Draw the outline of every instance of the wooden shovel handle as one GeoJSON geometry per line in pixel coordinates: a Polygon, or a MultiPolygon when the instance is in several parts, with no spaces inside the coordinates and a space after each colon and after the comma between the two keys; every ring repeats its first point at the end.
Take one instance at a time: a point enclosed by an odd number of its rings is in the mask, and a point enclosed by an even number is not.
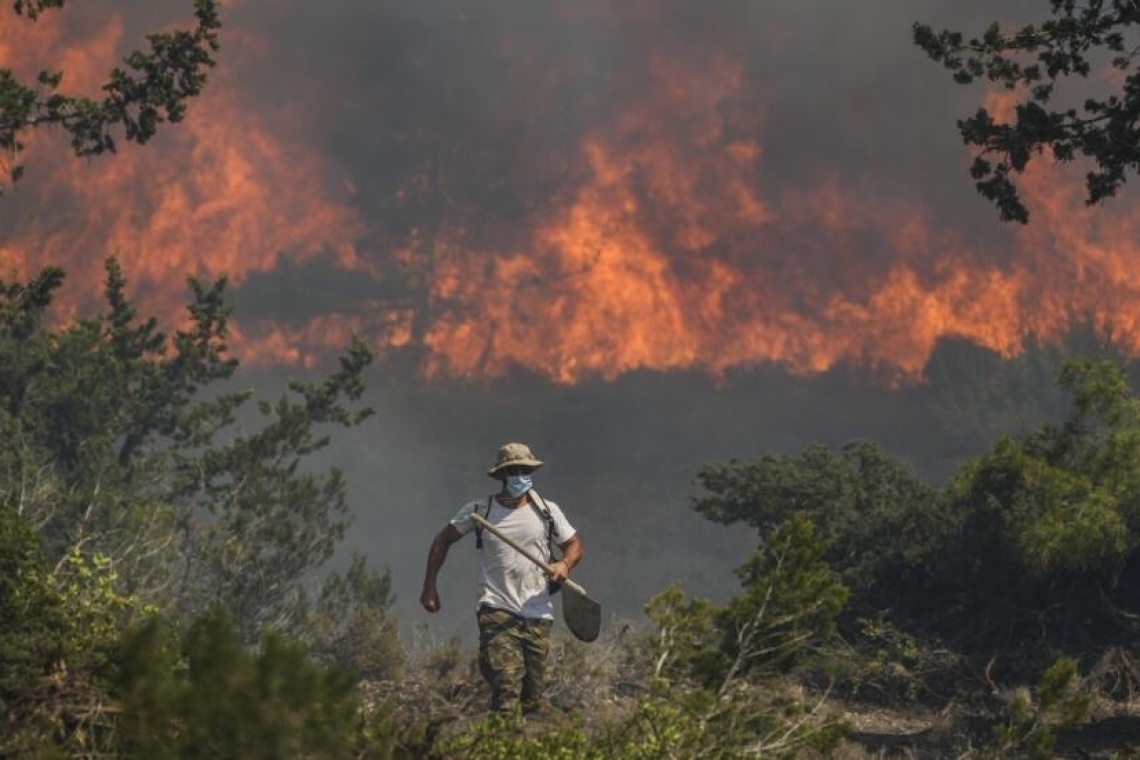
{"type": "MultiPolygon", "coordinates": [[[[552,567],[537,556],[513,540],[509,538],[484,518],[476,512],[471,515],[476,523],[489,531],[543,569],[549,575],[553,574],[552,567]]],[[[587,596],[585,589],[568,577],[560,583],[583,596],[587,596]]]]}

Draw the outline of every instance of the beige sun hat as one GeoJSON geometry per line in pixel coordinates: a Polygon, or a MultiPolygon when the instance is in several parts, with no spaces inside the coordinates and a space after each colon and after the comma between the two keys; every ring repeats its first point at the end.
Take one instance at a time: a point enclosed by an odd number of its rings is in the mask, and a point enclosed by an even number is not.
{"type": "Polygon", "coordinates": [[[513,442],[506,444],[499,448],[495,465],[486,472],[491,478],[497,478],[500,470],[512,466],[524,466],[537,469],[543,466],[544,462],[536,458],[529,447],[522,443],[513,442]]]}

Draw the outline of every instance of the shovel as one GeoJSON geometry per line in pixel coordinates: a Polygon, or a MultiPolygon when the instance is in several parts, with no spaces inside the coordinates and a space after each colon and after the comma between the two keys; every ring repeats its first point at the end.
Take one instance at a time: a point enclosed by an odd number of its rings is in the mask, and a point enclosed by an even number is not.
{"type": "MultiPolygon", "coordinates": [[[[595,640],[599,634],[601,621],[601,606],[597,601],[590,599],[584,587],[567,577],[562,583],[562,606],[564,619],[569,630],[580,640],[588,642],[595,640]]],[[[503,534],[478,513],[474,513],[472,517],[476,522],[550,574],[552,570],[548,564],[503,534]]]]}

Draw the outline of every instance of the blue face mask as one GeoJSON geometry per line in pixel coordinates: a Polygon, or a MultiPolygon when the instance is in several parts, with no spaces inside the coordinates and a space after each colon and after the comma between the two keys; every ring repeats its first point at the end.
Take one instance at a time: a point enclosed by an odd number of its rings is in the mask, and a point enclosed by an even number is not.
{"type": "Polygon", "coordinates": [[[523,474],[519,475],[508,475],[505,480],[505,485],[508,492],[512,497],[517,498],[523,495],[533,487],[533,480],[531,474],[523,474]]]}

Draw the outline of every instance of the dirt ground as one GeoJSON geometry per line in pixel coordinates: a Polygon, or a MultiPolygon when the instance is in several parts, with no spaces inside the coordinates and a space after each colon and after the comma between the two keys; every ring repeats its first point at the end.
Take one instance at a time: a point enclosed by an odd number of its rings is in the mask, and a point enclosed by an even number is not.
{"type": "MultiPolygon", "coordinates": [[[[829,712],[843,715],[851,729],[833,760],[931,759],[996,757],[983,749],[992,745],[995,727],[1003,720],[1005,700],[995,691],[980,704],[951,703],[940,708],[904,705],[890,708],[835,699],[828,700],[829,712]]],[[[408,722],[427,722],[446,734],[460,732],[485,713],[490,696],[472,659],[455,650],[448,655],[419,663],[398,682],[375,682],[363,685],[366,703],[389,703],[408,722]]],[[[551,690],[551,702],[555,718],[576,715],[590,725],[614,724],[634,710],[641,695],[640,679],[627,669],[618,646],[592,648],[589,659],[576,659],[573,649],[555,650],[556,672],[577,674],[574,678],[555,677],[551,690]]],[[[1092,703],[1090,719],[1075,729],[1057,732],[1054,757],[1093,760],[1140,759],[1140,689],[1126,691],[1125,699],[1099,697],[1092,703]]],[[[542,731],[543,721],[530,728],[542,731]]]]}
{"type": "MultiPolygon", "coordinates": [[[[944,758],[970,757],[974,751],[985,745],[994,728],[993,719],[965,712],[945,711],[939,714],[919,711],[913,713],[873,709],[862,710],[848,707],[845,711],[852,728],[846,739],[842,760],[856,760],[860,758],[905,758],[909,760],[940,760],[944,758]]],[[[1077,729],[1058,731],[1054,757],[1059,759],[1110,760],[1140,759],[1140,708],[1118,706],[1112,714],[1098,715],[1077,729]]]]}

